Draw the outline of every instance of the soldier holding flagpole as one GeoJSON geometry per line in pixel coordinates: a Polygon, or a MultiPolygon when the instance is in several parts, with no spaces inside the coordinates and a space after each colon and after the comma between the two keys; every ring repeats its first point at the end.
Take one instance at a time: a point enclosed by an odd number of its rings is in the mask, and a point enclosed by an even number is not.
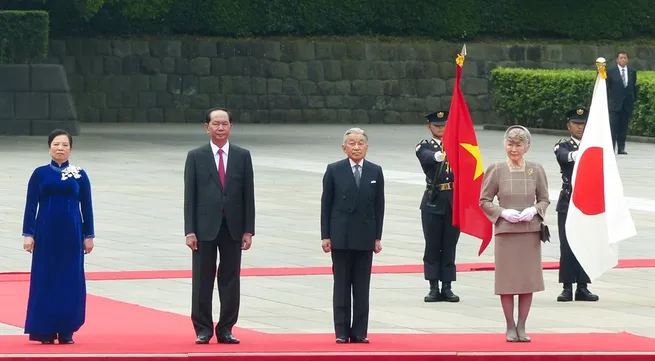
{"type": "Polygon", "coordinates": [[[556,208],[557,213],[560,248],[559,282],[563,284],[563,290],[556,300],[560,302],[573,301],[574,296],[572,284],[577,283],[575,294],[575,301],[598,301],[599,297],[588,290],[587,285],[591,281],[572,252],[566,236],[566,222],[572,189],[572,179],[573,171],[588,114],[588,109],[580,107],[570,110],[566,115],[568,123],[567,127],[570,132],[570,138],[561,139],[554,147],[555,156],[560,168],[562,180],[562,186],[556,208]]]}
{"type": "Polygon", "coordinates": [[[572,175],[572,193],[568,208],[565,231],[567,240],[572,252],[588,276],[593,281],[618,264],[618,243],[637,234],[623,191],[623,187],[614,152],[610,127],[606,81],[607,75],[605,58],[599,58],[596,63],[598,70],[588,117],[583,138],[580,143],[572,175]]]}
{"type": "Polygon", "coordinates": [[[430,286],[428,294],[424,298],[424,302],[437,302],[441,301],[454,302],[459,302],[459,297],[453,293],[451,283],[456,280],[456,249],[460,234],[460,230],[452,225],[453,187],[453,175],[442,144],[442,139],[448,116],[448,111],[436,111],[425,116],[427,123],[427,127],[432,136],[430,140],[424,139],[415,148],[417,158],[426,177],[426,187],[420,205],[422,226],[425,242],[425,247],[423,260],[424,266],[424,276],[430,286]],[[439,287],[439,281],[441,281],[441,291],[439,287]]]}

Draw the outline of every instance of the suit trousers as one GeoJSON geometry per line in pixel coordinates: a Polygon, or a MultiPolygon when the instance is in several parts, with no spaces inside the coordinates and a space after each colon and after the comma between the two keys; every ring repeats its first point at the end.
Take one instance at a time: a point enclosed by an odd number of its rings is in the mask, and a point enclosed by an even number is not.
{"type": "Polygon", "coordinates": [[[218,236],[214,240],[206,242],[198,241],[198,249],[192,252],[192,312],[191,316],[195,331],[197,336],[203,335],[211,337],[214,331],[212,313],[214,282],[216,278],[218,285],[218,292],[220,303],[220,314],[218,323],[215,330],[218,336],[229,334],[236,323],[238,318],[240,303],[240,274],[242,250],[240,241],[234,240],[230,235],[225,218],[223,218],[221,227],[218,236]],[[217,258],[221,258],[218,265],[218,276],[217,273],[217,258]]]}
{"type": "Polygon", "coordinates": [[[333,311],[335,334],[337,338],[362,337],[367,337],[369,313],[369,300],[373,255],[373,251],[341,250],[331,250],[333,277],[333,311]],[[351,321],[351,293],[352,295],[352,324],[351,321]]]}
{"type": "Polygon", "coordinates": [[[626,141],[629,126],[631,114],[623,109],[622,111],[616,112],[614,111],[610,112],[610,127],[611,129],[613,146],[616,148],[618,146],[618,151],[625,151],[626,141]]]}
{"type": "Polygon", "coordinates": [[[448,282],[456,281],[456,249],[460,234],[460,230],[452,225],[452,209],[448,207],[445,215],[439,215],[425,211],[421,211],[422,226],[425,241],[425,245],[423,261],[424,265],[424,276],[425,280],[448,282]]]}
{"type": "Polygon", "coordinates": [[[560,242],[560,254],[559,277],[559,283],[571,283],[586,284],[591,282],[588,276],[579,263],[572,251],[569,245],[565,229],[566,225],[567,213],[562,212],[558,212],[558,230],[560,242]]]}

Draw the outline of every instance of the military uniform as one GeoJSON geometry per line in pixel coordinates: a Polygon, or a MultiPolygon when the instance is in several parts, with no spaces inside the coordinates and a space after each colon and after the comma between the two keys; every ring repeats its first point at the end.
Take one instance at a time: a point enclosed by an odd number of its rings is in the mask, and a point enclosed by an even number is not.
{"type": "MultiPolygon", "coordinates": [[[[562,186],[556,208],[558,219],[558,227],[560,243],[560,253],[559,282],[564,284],[563,290],[556,300],[561,302],[572,301],[574,296],[572,286],[573,282],[578,284],[575,293],[575,301],[598,301],[598,296],[593,294],[588,290],[587,285],[590,281],[588,276],[581,266],[570,248],[567,238],[565,229],[568,210],[572,192],[572,177],[576,158],[579,147],[579,141],[572,136],[570,138],[562,139],[555,145],[554,151],[557,161],[561,168],[562,186]]],[[[568,122],[577,123],[585,123],[588,116],[588,110],[584,108],[578,108],[570,111],[566,114],[568,122]]]]}
{"type": "MultiPolygon", "coordinates": [[[[453,175],[447,161],[441,141],[436,139],[423,139],[416,147],[416,154],[426,178],[426,187],[420,205],[423,232],[425,241],[424,260],[424,278],[429,281],[430,287],[429,293],[424,298],[424,302],[434,302],[438,301],[459,302],[459,297],[452,292],[451,283],[456,280],[456,248],[460,234],[460,230],[452,225],[453,181],[453,175]],[[440,292],[439,288],[439,280],[443,283],[440,292]]],[[[428,123],[436,125],[445,125],[449,112],[441,111],[428,114],[426,118],[428,123]]]]}

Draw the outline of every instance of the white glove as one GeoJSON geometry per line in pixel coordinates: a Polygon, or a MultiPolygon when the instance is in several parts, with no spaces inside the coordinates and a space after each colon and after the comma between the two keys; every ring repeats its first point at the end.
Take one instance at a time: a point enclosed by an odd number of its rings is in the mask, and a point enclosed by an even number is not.
{"type": "Polygon", "coordinates": [[[445,158],[445,155],[441,152],[439,151],[434,153],[434,157],[437,162],[443,162],[445,158]]]}
{"type": "Polygon", "coordinates": [[[569,154],[569,156],[572,162],[573,162],[577,161],[578,151],[571,151],[569,154]]]}
{"type": "Polygon", "coordinates": [[[531,207],[524,209],[520,214],[519,221],[524,222],[528,222],[532,220],[534,216],[538,213],[535,207],[531,207]]]}
{"type": "Polygon", "coordinates": [[[506,209],[502,211],[501,216],[503,218],[509,222],[512,223],[518,223],[521,213],[516,210],[512,209],[506,209]]]}

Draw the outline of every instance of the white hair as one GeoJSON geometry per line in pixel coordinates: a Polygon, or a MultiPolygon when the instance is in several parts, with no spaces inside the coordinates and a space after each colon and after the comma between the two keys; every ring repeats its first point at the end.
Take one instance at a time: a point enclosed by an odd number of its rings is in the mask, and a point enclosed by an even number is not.
{"type": "Polygon", "coordinates": [[[528,129],[522,126],[518,125],[511,125],[506,131],[504,137],[504,142],[510,141],[516,143],[524,143],[528,148],[531,143],[531,134],[528,129]]]}
{"type": "Polygon", "coordinates": [[[343,144],[346,144],[346,141],[349,135],[354,134],[362,134],[368,143],[368,136],[364,130],[360,128],[356,127],[348,129],[344,134],[343,139],[343,144]]]}

